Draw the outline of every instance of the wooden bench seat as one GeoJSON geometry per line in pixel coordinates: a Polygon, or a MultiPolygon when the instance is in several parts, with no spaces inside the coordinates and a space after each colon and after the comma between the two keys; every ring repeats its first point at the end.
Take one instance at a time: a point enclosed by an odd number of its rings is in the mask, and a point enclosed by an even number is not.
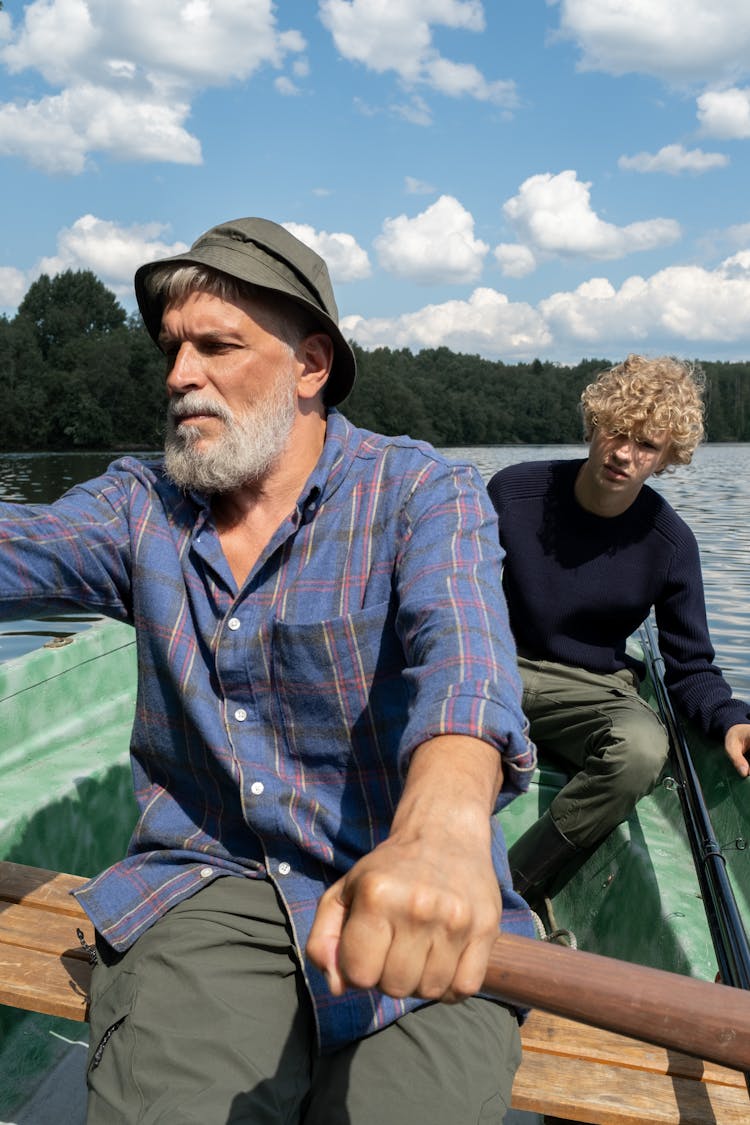
{"type": "MultiPolygon", "coordinates": [[[[744,1078],[739,1072],[535,1010],[523,1027],[524,1056],[513,1087],[513,1107],[546,1114],[547,1118],[601,1125],[657,1125],[746,1125],[750,1119],[750,1102],[744,1078]]],[[[91,964],[76,932],[79,928],[90,946],[95,941],[91,924],[69,892],[86,881],[79,877],[0,861],[0,1003],[77,1020],[86,1020],[91,964]]]]}
{"type": "Polygon", "coordinates": [[[29,1010],[76,1020],[86,1020],[88,1012],[88,989],[91,971],[90,961],[76,934],[81,930],[87,943],[94,944],[94,930],[87,917],[70,892],[87,881],[83,878],[4,861],[0,865],[0,1003],[29,1010]]]}
{"type": "Polygon", "coordinates": [[[747,1125],[750,1120],[750,1099],[742,1073],[679,1053],[538,1011],[532,1012],[522,1029],[523,1061],[516,1076],[513,1091],[513,1106],[518,1109],[535,1110],[560,1119],[602,1125],[656,1125],[663,1122],[678,1125],[747,1125]]]}

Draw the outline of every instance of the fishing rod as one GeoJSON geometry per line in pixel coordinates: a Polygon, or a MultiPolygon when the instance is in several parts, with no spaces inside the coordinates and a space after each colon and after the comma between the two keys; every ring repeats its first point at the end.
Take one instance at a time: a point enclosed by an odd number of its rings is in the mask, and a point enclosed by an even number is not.
{"type": "Polygon", "coordinates": [[[651,622],[647,620],[640,630],[650,666],[659,710],[668,732],[687,832],[722,982],[738,988],[750,989],[750,946],[726,867],[726,861],[715,834],[702,790],[682,726],[674,710],[664,679],[664,664],[651,622]]]}
{"type": "MultiPolygon", "coordinates": [[[[659,711],[668,733],[683,815],[713,945],[722,982],[737,989],[750,990],[750,946],[726,867],[726,861],[716,836],[683,728],[675,712],[664,678],[664,661],[659,649],[651,621],[647,619],[641,628],[641,636],[650,667],[659,711]]],[[[744,1070],[744,1077],[750,1095],[750,1070],[744,1070]]]]}

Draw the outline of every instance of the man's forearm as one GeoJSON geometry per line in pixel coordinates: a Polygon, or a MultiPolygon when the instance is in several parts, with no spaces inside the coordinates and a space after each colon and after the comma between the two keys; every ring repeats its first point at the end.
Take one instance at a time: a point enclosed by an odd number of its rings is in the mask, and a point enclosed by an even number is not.
{"type": "Polygon", "coordinates": [[[490,815],[503,778],[499,752],[484,742],[460,736],[441,736],[421,745],[412,757],[406,784],[387,839],[362,859],[322,897],[307,949],[312,960],[324,971],[335,994],[347,987],[376,988],[397,998],[415,994],[426,999],[454,1001],[480,990],[501,915],[501,898],[491,858],[490,815]]]}
{"type": "Polygon", "coordinates": [[[407,830],[415,830],[420,823],[432,828],[437,822],[440,831],[471,832],[481,828],[489,835],[489,818],[502,784],[503,772],[500,753],[488,743],[472,737],[460,735],[441,735],[418,747],[412,756],[403,793],[394,817],[390,835],[407,830]]]}

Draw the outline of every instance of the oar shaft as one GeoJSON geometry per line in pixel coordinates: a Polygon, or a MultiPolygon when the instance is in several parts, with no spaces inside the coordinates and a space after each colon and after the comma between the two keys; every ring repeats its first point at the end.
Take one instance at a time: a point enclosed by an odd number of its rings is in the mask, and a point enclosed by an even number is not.
{"type": "Polygon", "coordinates": [[[531,1007],[744,1071],[750,1064],[750,992],[515,935],[502,934],[495,943],[485,979],[484,990],[511,1003],[531,1007]]]}
{"type": "MultiPolygon", "coordinates": [[[[725,859],[717,839],[683,727],[674,709],[664,677],[664,663],[651,622],[647,620],[641,630],[644,652],[650,670],[659,709],[669,736],[673,766],[679,783],[679,793],[685,825],[706,912],[706,916],[722,980],[735,987],[750,990],[750,944],[728,875],[725,859]]],[[[750,1090],[750,1073],[747,1084],[750,1090]]]]}

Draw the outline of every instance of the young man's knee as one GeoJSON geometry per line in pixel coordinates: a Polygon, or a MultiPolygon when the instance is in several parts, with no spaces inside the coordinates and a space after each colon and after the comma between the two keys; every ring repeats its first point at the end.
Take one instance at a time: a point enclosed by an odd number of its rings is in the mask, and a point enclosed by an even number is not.
{"type": "Polygon", "coordinates": [[[637,740],[629,746],[627,753],[622,756],[618,776],[619,785],[630,790],[634,801],[652,791],[659,779],[668,756],[668,744],[665,737],[664,741],[658,740],[637,740]]]}

